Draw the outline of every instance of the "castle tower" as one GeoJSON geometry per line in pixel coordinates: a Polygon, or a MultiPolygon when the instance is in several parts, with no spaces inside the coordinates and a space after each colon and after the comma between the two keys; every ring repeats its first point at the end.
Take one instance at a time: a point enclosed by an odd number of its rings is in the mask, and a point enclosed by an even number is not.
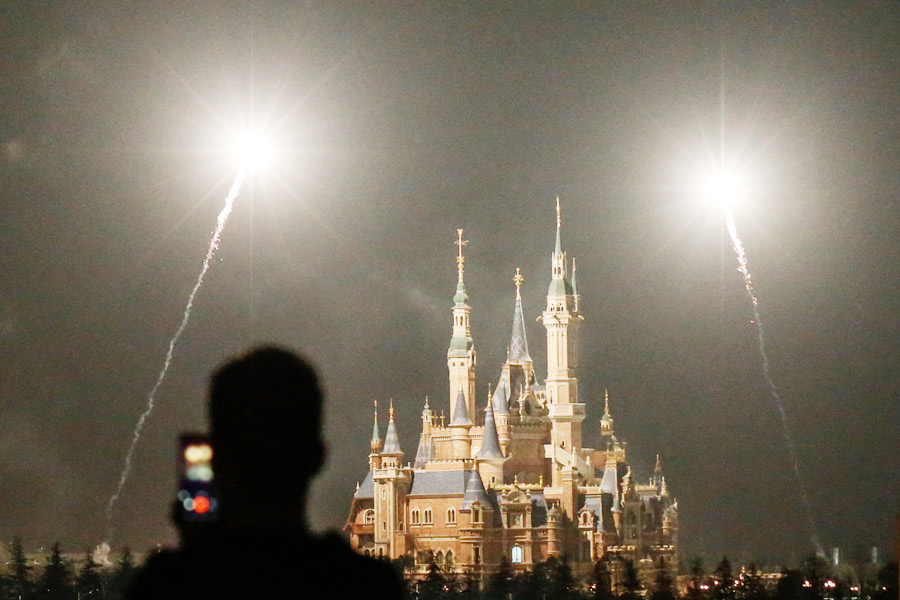
{"type": "Polygon", "coordinates": [[[576,361],[575,342],[578,327],[583,318],[576,308],[574,290],[567,278],[567,259],[561,245],[561,216],[559,202],[557,197],[557,221],[555,249],[551,256],[551,268],[552,276],[547,295],[547,305],[541,319],[546,330],[547,348],[547,377],[545,384],[549,413],[554,460],[552,475],[552,485],[559,490],[561,505],[570,518],[574,518],[576,483],[570,461],[564,458],[575,454],[582,447],[581,424],[585,417],[585,405],[578,402],[577,380],[575,376],[576,361]]]}
{"type": "Polygon", "coordinates": [[[470,315],[471,310],[467,303],[468,298],[464,282],[464,261],[463,248],[468,242],[462,239],[463,229],[458,229],[456,244],[458,248],[457,259],[458,280],[452,313],[453,317],[452,335],[447,355],[449,378],[450,421],[454,420],[456,408],[455,402],[459,388],[463,390],[469,415],[475,414],[475,377],[476,355],[473,338],[471,334],[470,315]]]}
{"type": "Polygon", "coordinates": [[[408,470],[401,467],[401,461],[404,454],[400,447],[399,440],[394,422],[393,403],[391,402],[389,413],[389,422],[382,449],[378,455],[380,466],[373,469],[374,503],[374,539],[377,556],[394,558],[406,552],[401,525],[405,511],[406,495],[409,489],[410,479],[408,470]]]}

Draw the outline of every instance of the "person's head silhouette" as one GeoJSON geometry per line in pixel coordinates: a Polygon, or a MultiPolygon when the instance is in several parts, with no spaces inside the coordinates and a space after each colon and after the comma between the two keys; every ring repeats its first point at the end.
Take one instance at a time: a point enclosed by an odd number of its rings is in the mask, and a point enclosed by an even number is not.
{"type": "Polygon", "coordinates": [[[315,371],[308,363],[292,352],[276,347],[261,347],[224,364],[214,374],[211,381],[209,400],[210,436],[214,450],[213,467],[221,500],[220,522],[222,527],[246,530],[262,530],[305,526],[305,501],[310,480],[322,466],[325,452],[322,436],[322,396],[315,371]]]}

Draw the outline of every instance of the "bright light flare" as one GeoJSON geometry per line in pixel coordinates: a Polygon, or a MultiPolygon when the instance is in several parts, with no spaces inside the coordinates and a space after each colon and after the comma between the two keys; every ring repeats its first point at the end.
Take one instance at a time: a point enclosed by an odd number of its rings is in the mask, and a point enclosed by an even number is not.
{"type": "Polygon", "coordinates": [[[271,142],[267,136],[257,133],[251,133],[240,136],[232,145],[232,154],[239,165],[243,168],[258,168],[265,165],[270,162],[273,154],[271,142]]]}
{"type": "Polygon", "coordinates": [[[734,174],[726,172],[720,172],[712,175],[705,180],[704,190],[707,201],[718,205],[724,208],[728,208],[732,206],[740,199],[743,194],[742,185],[738,179],[734,174]]]}

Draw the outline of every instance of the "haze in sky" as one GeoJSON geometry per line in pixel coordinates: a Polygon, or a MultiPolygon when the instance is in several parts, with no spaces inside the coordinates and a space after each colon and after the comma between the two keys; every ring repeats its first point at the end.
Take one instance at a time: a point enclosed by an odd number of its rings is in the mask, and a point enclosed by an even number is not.
{"type": "Polygon", "coordinates": [[[894,3],[669,3],[423,4],[184,2],[125,7],[112,1],[8,6],[0,25],[0,537],[81,550],[102,541],[106,501],[115,488],[136,419],[143,410],[196,279],[217,213],[237,170],[228,152],[233,136],[260,126],[278,142],[278,159],[246,180],[147,424],[115,517],[116,544],[143,549],[175,539],[166,515],[175,484],[175,440],[181,431],[203,429],[206,377],[223,359],[263,341],[301,349],[320,367],[326,386],[329,463],[315,486],[310,515],[316,529],[342,527],[356,482],[366,475],[372,401],[394,398],[401,446],[412,457],[426,394],[433,409],[449,412],[445,364],[455,280],[455,229],[467,232],[466,269],[482,403],[505,358],[514,299],[513,272],[520,266],[531,354],[543,366],[543,328],[532,320],[543,308],[555,230],[555,197],[561,197],[564,248],[577,258],[582,311],[580,389],[587,404],[586,443],[598,444],[604,387],[638,477],[648,477],[658,451],[671,492],[679,499],[682,554],[780,560],[798,559],[812,551],[806,519],[777,412],[761,372],[753,316],[719,211],[703,201],[697,181],[720,161],[740,170],[748,191],[733,211],[752,269],[773,377],[783,398],[822,542],[850,553],[888,544],[900,494],[898,445],[900,164],[900,8],[894,3]]]}

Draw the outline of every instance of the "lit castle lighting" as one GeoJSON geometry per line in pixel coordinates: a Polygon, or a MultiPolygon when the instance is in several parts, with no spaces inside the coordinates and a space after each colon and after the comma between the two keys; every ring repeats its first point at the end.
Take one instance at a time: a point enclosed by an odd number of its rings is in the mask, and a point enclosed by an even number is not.
{"type": "Polygon", "coordinates": [[[607,392],[601,421],[586,437],[598,443],[598,449],[583,446],[582,426],[586,413],[577,378],[576,336],[581,321],[574,258],[570,276],[566,252],[562,251],[560,210],[557,198],[556,235],[546,307],[540,317],[546,331],[547,373],[542,386],[536,379],[535,366],[528,349],[521,289],[524,279],[518,268],[513,279],[515,295],[511,341],[496,385],[483,406],[477,405],[475,392],[476,352],[470,322],[471,309],[464,279],[463,230],[457,230],[457,285],[452,308],[452,334],[447,355],[449,376],[448,417],[434,413],[427,397],[421,414],[422,428],[413,462],[405,462],[391,404],[385,437],[381,438],[376,410],[368,473],[355,492],[345,530],[349,532],[352,546],[363,554],[394,559],[406,555],[412,556],[421,574],[433,560],[446,571],[489,572],[505,560],[520,570],[554,556],[566,555],[577,573],[588,573],[594,562],[610,552],[636,563],[677,568],[677,502],[670,496],[658,456],[652,477],[644,484],[638,483],[627,463],[625,445],[615,437],[607,392]]]}

